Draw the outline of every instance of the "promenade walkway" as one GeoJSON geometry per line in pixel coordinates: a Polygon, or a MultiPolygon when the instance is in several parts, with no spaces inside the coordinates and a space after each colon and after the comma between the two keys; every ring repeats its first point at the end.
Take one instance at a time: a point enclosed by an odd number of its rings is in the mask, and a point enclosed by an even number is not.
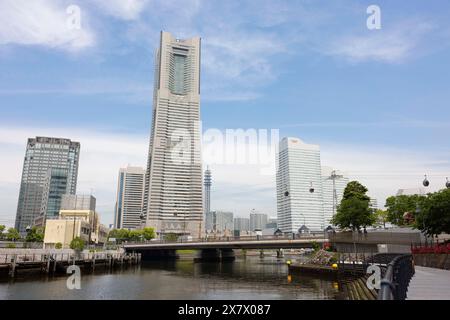
{"type": "Polygon", "coordinates": [[[450,270],[446,270],[416,266],[415,267],[415,273],[409,285],[407,295],[407,300],[450,300],[450,270]]]}

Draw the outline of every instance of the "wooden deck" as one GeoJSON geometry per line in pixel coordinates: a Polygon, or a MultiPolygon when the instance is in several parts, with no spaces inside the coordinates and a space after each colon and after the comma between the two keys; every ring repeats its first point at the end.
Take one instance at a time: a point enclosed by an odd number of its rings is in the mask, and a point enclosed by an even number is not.
{"type": "Polygon", "coordinates": [[[415,266],[415,273],[409,285],[407,295],[407,300],[450,300],[450,270],[447,270],[415,266]]]}

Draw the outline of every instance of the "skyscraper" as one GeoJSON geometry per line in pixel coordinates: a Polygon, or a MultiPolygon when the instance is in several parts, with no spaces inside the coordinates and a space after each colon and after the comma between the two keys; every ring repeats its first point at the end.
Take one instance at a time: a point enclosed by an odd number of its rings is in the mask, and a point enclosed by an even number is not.
{"type": "Polygon", "coordinates": [[[118,229],[135,229],[141,227],[141,216],[143,208],[144,193],[145,187],[145,177],[146,173],[143,168],[129,166],[129,167],[120,169],[119,173],[116,205],[115,212],[115,220],[114,227],[118,229]]]}
{"type": "Polygon", "coordinates": [[[146,217],[146,225],[154,228],[158,235],[172,233],[199,236],[203,235],[203,204],[202,171],[200,141],[200,47],[201,40],[197,37],[186,40],[176,39],[168,32],[161,32],[160,46],[156,54],[152,125],[151,130],[144,202],[144,213],[146,217]]]}
{"type": "Polygon", "coordinates": [[[256,213],[254,210],[250,215],[250,231],[260,230],[264,230],[266,227],[268,221],[268,217],[266,214],[256,213]]]}
{"type": "Polygon", "coordinates": [[[250,231],[250,220],[249,218],[245,218],[238,217],[234,218],[234,230],[237,231],[250,231]]]}
{"type": "Polygon", "coordinates": [[[344,191],[349,181],[347,173],[339,171],[329,167],[322,167],[322,182],[323,200],[324,220],[324,224],[325,228],[331,225],[331,221],[332,217],[336,214],[337,208],[342,200],[344,191]]]}
{"type": "Polygon", "coordinates": [[[67,195],[63,195],[61,205],[61,210],[85,210],[96,211],[96,199],[94,196],[90,195],[77,195],[65,194],[67,195]]]}
{"type": "Polygon", "coordinates": [[[45,182],[43,190],[43,194],[41,204],[41,213],[44,221],[49,218],[58,218],[62,200],[63,196],[67,194],[68,180],[67,169],[62,169],[52,168],[48,170],[47,178],[45,182]]]}
{"type": "Polygon", "coordinates": [[[216,232],[221,233],[225,231],[233,231],[234,227],[234,218],[233,220],[234,215],[232,212],[216,211],[212,211],[207,214],[206,219],[206,230],[209,232],[216,232]]]}
{"type": "Polygon", "coordinates": [[[296,138],[283,138],[280,143],[278,157],[277,182],[277,209],[278,227],[282,232],[295,233],[304,225],[310,230],[316,231],[325,229],[322,190],[322,181],[320,155],[320,146],[307,144],[301,140],[296,138]]]}
{"type": "MultiPolygon", "coordinates": [[[[80,143],[72,141],[68,139],[45,137],[38,137],[28,139],[22,175],[15,226],[22,235],[25,235],[27,226],[31,226],[36,218],[40,215],[43,207],[50,207],[46,204],[50,190],[46,193],[45,188],[51,188],[51,178],[52,172],[55,173],[52,169],[57,169],[64,170],[67,174],[67,183],[66,192],[72,195],[76,193],[80,148],[80,143]]],[[[58,205],[55,201],[49,206],[58,205]]],[[[54,180],[53,186],[58,185],[54,180]]],[[[56,174],[53,179],[57,179],[56,174]]],[[[54,207],[52,211],[58,209],[54,207]]]]}
{"type": "Polygon", "coordinates": [[[212,180],[211,171],[208,167],[204,175],[204,181],[205,201],[205,217],[210,211],[211,199],[210,195],[211,191],[212,180]]]}

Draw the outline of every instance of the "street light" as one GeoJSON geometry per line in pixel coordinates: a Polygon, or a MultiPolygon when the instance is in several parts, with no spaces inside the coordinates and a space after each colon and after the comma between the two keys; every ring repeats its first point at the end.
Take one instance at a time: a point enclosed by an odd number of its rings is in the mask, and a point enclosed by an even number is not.
{"type": "Polygon", "coordinates": [[[311,193],[314,193],[315,191],[314,186],[313,188],[313,184],[311,181],[310,186],[309,192],[311,193]]]}
{"type": "Polygon", "coordinates": [[[450,181],[448,177],[446,179],[446,185],[447,189],[450,189],[450,181]]]}

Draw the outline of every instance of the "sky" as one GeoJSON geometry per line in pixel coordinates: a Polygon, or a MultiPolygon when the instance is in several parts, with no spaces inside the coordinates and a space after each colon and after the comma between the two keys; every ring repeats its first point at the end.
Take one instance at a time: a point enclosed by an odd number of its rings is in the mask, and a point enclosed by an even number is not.
{"type": "MultiPolygon", "coordinates": [[[[279,129],[279,137],[292,136],[320,146],[322,164],[342,170],[368,187],[370,196],[376,198],[380,205],[400,188],[418,188],[427,173],[431,183],[429,191],[441,190],[450,174],[450,24],[450,3],[446,0],[415,1],[283,0],[224,1],[208,0],[83,0],[0,0],[0,224],[14,225],[23,161],[27,138],[38,136],[53,136],[69,138],[82,143],[77,193],[93,193],[97,198],[97,208],[105,224],[112,223],[119,168],[129,165],[146,166],[152,107],[154,56],[161,30],[171,32],[179,38],[202,37],[202,79],[201,114],[203,131],[235,129],[279,129]],[[372,15],[366,11],[371,4],[380,7],[381,29],[369,29],[366,21],[372,15]]],[[[212,210],[231,210],[238,216],[247,216],[252,209],[276,216],[275,176],[262,171],[260,165],[231,163],[227,164],[209,163],[213,173],[212,210]]]]}

